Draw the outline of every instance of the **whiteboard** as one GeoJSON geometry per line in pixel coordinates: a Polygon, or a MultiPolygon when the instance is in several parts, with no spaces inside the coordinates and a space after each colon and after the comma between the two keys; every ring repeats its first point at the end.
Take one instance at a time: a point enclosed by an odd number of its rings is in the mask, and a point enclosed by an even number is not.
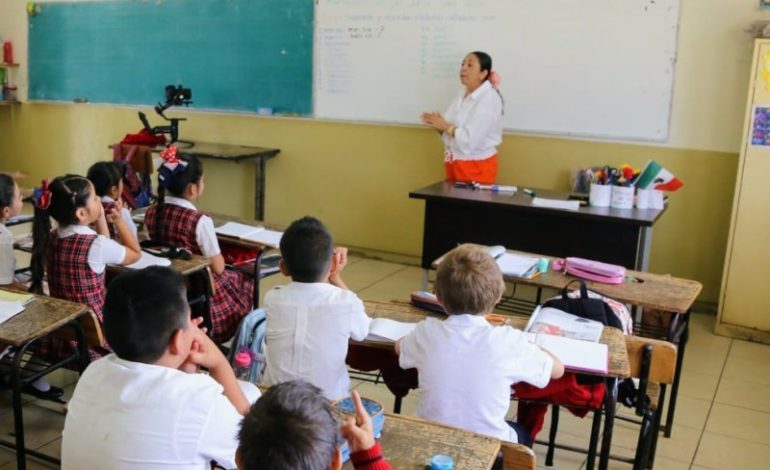
{"type": "Polygon", "coordinates": [[[316,117],[346,120],[418,124],[421,111],[444,111],[462,87],[459,81],[459,66],[466,52],[481,50],[493,56],[493,68],[503,77],[500,89],[505,103],[504,128],[512,131],[618,139],[664,141],[668,137],[679,14],[679,0],[316,0],[314,63],[314,113],[316,117]]]}

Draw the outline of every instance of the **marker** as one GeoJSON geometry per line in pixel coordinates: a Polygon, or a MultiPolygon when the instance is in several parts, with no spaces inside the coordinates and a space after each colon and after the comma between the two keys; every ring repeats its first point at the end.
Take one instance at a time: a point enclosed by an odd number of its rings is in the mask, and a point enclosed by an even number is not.
{"type": "Polygon", "coordinates": [[[536,193],[530,189],[524,188],[523,190],[525,194],[529,195],[531,197],[536,197],[536,193]]]}

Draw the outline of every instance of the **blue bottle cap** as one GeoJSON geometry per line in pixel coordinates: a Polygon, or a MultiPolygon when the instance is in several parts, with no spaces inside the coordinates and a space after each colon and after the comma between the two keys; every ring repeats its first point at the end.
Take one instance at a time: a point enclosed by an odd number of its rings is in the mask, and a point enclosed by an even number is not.
{"type": "Polygon", "coordinates": [[[447,455],[443,455],[439,454],[432,457],[430,466],[431,470],[453,470],[453,461],[451,457],[447,455]]]}

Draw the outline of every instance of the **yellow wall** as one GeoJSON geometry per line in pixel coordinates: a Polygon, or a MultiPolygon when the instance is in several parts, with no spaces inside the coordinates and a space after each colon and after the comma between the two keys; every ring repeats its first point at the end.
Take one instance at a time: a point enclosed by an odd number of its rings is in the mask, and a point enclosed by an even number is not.
{"type": "MultiPolygon", "coordinates": [[[[752,37],[742,31],[750,21],[768,17],[759,13],[756,0],[683,0],[670,139],[661,145],[612,143],[507,134],[500,149],[501,163],[500,182],[528,186],[567,189],[570,168],[607,163],[642,165],[647,159],[655,159],[686,182],[684,188],[671,196],[670,208],[655,227],[650,270],[699,280],[705,285],[701,300],[716,301],[718,297],[734,185],[746,86],[750,65],[752,37]]],[[[414,127],[338,123],[316,120],[189,112],[190,121],[182,124],[184,138],[281,148],[281,154],[268,163],[267,220],[284,224],[304,214],[315,214],[328,224],[340,243],[417,257],[420,251],[423,204],[407,198],[408,191],[442,179],[441,145],[434,132],[414,127]]],[[[110,157],[106,145],[139,128],[135,108],[100,105],[25,103],[12,109],[0,108],[0,169],[20,169],[29,172],[32,180],[68,172],[84,172],[92,162],[110,157]]],[[[207,191],[201,207],[247,217],[253,210],[253,166],[206,162],[207,191]]],[[[0,36],[13,39],[19,63],[26,62],[26,21],[21,0],[4,0],[0,6],[0,36]]],[[[26,68],[15,72],[23,96],[26,90],[26,68]]]]}

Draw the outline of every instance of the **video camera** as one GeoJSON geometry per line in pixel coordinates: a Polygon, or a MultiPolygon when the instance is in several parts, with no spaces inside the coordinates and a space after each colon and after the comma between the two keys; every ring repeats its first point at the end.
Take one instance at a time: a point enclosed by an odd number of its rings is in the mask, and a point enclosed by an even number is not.
{"type": "Polygon", "coordinates": [[[155,135],[164,134],[168,134],[172,144],[178,142],[178,127],[179,121],[183,121],[187,118],[169,118],[165,116],[164,111],[170,107],[175,106],[189,106],[192,102],[192,93],[190,88],[185,88],[181,85],[167,85],[165,88],[165,103],[158,103],[154,108],[157,114],[171,124],[167,125],[151,127],[145,114],[141,111],[137,114],[145,129],[155,135]]]}

